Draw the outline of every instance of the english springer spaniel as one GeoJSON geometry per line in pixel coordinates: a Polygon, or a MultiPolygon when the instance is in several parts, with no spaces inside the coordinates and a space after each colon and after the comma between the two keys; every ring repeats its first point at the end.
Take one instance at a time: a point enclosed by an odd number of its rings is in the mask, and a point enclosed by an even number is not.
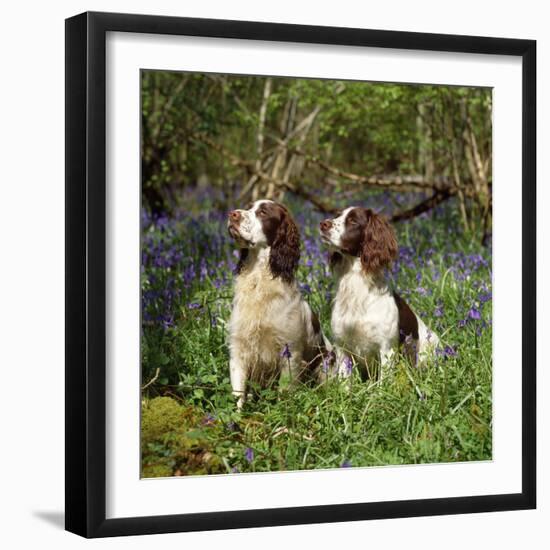
{"type": "Polygon", "coordinates": [[[323,358],[330,346],[322,334],[318,318],[302,298],[295,280],[295,275],[300,255],[300,241],[298,229],[289,212],[284,206],[270,200],[257,200],[248,210],[232,210],[228,217],[228,232],[240,248],[240,259],[237,265],[233,305],[229,325],[230,375],[233,394],[238,398],[237,405],[240,410],[245,403],[249,382],[260,388],[266,388],[277,382],[283,369],[288,368],[293,380],[307,381],[316,379],[323,358]]]}
{"type": "Polygon", "coordinates": [[[352,356],[356,361],[363,376],[374,376],[373,363],[380,361],[379,378],[385,376],[396,348],[401,344],[403,353],[416,365],[430,354],[438,343],[438,338],[411,309],[403,299],[389,287],[384,275],[385,268],[389,267],[398,254],[398,247],[393,229],[385,218],[369,209],[358,207],[348,207],[335,218],[323,220],[320,224],[321,237],[331,250],[330,263],[337,280],[337,286],[331,319],[332,332],[338,349],[337,372],[339,376],[346,378],[351,374],[352,356]]]}

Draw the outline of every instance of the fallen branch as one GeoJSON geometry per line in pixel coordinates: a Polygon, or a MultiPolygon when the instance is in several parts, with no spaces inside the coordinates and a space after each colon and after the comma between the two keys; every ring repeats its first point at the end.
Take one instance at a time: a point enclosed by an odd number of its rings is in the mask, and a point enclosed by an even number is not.
{"type": "Polygon", "coordinates": [[[157,368],[153,377],[150,381],[143,386],[141,388],[142,392],[144,390],[155,382],[158,378],[160,372],[160,368],[157,368]]]}
{"type": "MultiPolygon", "coordinates": [[[[321,161],[315,161],[321,163],[329,173],[352,181],[390,190],[407,191],[407,186],[412,186],[415,192],[424,192],[428,190],[434,191],[432,196],[409,209],[392,215],[391,221],[396,222],[413,218],[435,207],[451,197],[457,194],[458,190],[456,186],[443,183],[451,181],[444,177],[433,179],[430,185],[422,176],[379,176],[365,177],[343,171],[329,166],[321,161]]],[[[191,138],[201,142],[212,148],[228,159],[231,164],[244,168],[249,174],[296,194],[309,202],[322,213],[332,214],[339,209],[326,203],[302,187],[298,187],[288,182],[271,176],[257,167],[255,162],[243,160],[229,152],[223,147],[203,134],[192,134],[191,138]]],[[[293,149],[294,153],[299,150],[293,149]]]]}
{"type": "MultiPolygon", "coordinates": [[[[449,177],[443,176],[438,176],[431,178],[427,178],[421,175],[384,175],[364,176],[357,174],[348,172],[332,166],[315,156],[310,155],[299,148],[293,147],[288,147],[290,152],[303,156],[307,163],[316,165],[324,171],[336,177],[344,179],[359,184],[368,185],[389,190],[422,192],[427,190],[431,190],[445,192],[455,187],[453,180],[449,177]]],[[[284,147],[286,143],[282,142],[279,144],[284,147]]],[[[468,195],[474,195],[471,191],[468,195]]]]}
{"type": "Polygon", "coordinates": [[[322,213],[328,214],[332,214],[336,213],[339,209],[337,207],[328,205],[304,189],[295,187],[289,183],[285,183],[283,182],[286,189],[296,195],[301,197],[311,203],[316,209],[322,213]]]}
{"type": "Polygon", "coordinates": [[[231,164],[244,168],[250,175],[254,175],[263,180],[285,189],[303,198],[311,203],[320,211],[324,213],[333,213],[337,210],[336,207],[328,205],[304,189],[295,187],[293,184],[280,179],[274,178],[262,170],[257,168],[254,161],[246,161],[237,157],[229,152],[212,140],[202,134],[193,134],[191,137],[209,146],[227,158],[231,164]]]}
{"type": "Polygon", "coordinates": [[[451,197],[454,193],[449,191],[445,192],[435,192],[432,196],[411,208],[392,215],[391,220],[393,222],[397,222],[413,218],[432,209],[451,197]]]}

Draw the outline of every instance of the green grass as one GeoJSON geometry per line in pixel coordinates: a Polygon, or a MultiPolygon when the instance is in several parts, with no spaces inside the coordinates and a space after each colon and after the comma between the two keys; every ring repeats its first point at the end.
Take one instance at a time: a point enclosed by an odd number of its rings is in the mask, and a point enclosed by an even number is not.
{"type": "MultiPolygon", "coordinates": [[[[219,231],[224,219],[215,212],[144,223],[143,250],[147,252],[142,279],[143,294],[142,384],[155,380],[143,391],[142,473],[144,477],[214,473],[251,472],[481,460],[492,459],[492,398],[491,252],[470,236],[457,234],[454,209],[448,208],[397,227],[401,257],[391,276],[400,293],[440,337],[447,351],[422,368],[413,368],[404,360],[397,359],[393,375],[382,383],[363,382],[354,374],[350,391],[336,381],[317,387],[289,387],[284,378],[279,388],[264,391],[258,400],[247,403],[242,413],[237,412],[230,388],[225,324],[229,316],[232,296],[232,244],[219,231]]],[[[312,214],[298,212],[297,217],[303,231],[304,245],[298,279],[303,285],[304,298],[319,312],[323,328],[330,340],[330,297],[333,287],[316,234],[317,218],[312,214]]]]}

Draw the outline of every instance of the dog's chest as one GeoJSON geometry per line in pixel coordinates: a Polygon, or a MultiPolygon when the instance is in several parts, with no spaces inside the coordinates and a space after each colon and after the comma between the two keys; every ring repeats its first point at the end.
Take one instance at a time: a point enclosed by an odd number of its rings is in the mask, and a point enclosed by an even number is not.
{"type": "Polygon", "coordinates": [[[398,337],[398,312],[393,297],[386,287],[379,287],[366,283],[362,274],[350,273],[342,277],[339,281],[331,321],[333,334],[340,345],[355,353],[363,355],[377,351],[398,337]]]}
{"type": "Polygon", "coordinates": [[[267,308],[272,308],[279,302],[283,301],[285,297],[285,290],[281,281],[273,278],[266,269],[258,269],[251,272],[239,276],[236,282],[233,307],[240,317],[248,317],[253,318],[259,321],[263,318],[267,308]]]}
{"type": "Polygon", "coordinates": [[[279,279],[273,278],[266,269],[258,269],[239,276],[236,282],[231,322],[232,332],[247,336],[250,341],[255,340],[269,346],[270,342],[276,334],[286,333],[297,322],[298,302],[299,294],[279,279]]]}

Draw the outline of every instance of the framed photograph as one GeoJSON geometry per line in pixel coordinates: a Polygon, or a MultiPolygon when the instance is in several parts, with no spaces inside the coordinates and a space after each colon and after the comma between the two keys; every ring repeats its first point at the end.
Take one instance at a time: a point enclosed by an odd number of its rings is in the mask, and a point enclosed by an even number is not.
{"type": "Polygon", "coordinates": [[[83,536],[96,537],[511,510],[536,507],[535,307],[536,43],[527,40],[86,12],[66,20],[66,529],[83,536]]]}

